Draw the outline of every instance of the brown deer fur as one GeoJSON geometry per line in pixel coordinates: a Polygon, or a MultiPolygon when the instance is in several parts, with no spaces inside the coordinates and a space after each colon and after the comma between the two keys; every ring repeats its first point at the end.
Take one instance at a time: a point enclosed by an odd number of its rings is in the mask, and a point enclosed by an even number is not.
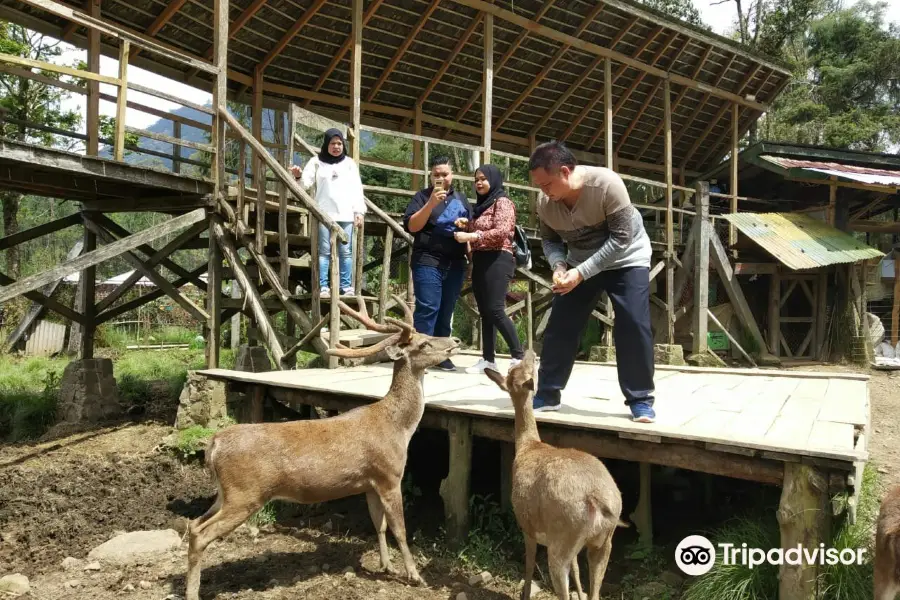
{"type": "Polygon", "coordinates": [[[900,593],[900,486],[896,486],[888,492],[882,502],[877,525],[874,567],[874,584],[875,600],[894,600],[900,593]]]}
{"type": "Polygon", "coordinates": [[[218,497],[208,512],[188,525],[189,546],[186,600],[198,600],[202,554],[211,542],[230,533],[271,499],[281,499],[301,503],[316,503],[364,493],[378,536],[381,567],[393,573],[385,534],[388,524],[400,548],[407,575],[414,583],[424,585],[407,545],[400,483],[406,465],[408,444],[424,412],[423,378],[425,370],[445,360],[459,348],[459,341],[453,338],[435,338],[413,332],[411,312],[402,300],[396,299],[406,312],[406,322],[389,319],[389,325],[379,325],[369,318],[361,298],[358,313],[341,302],[341,310],[371,329],[392,333],[388,340],[370,348],[329,350],[334,355],[357,358],[383,350],[395,362],[390,392],[381,400],[328,419],[237,425],[226,428],[213,437],[206,452],[206,464],[218,486],[218,497]]]}
{"type": "Polygon", "coordinates": [[[572,567],[579,596],[582,597],[577,564],[578,553],[586,545],[590,570],[590,600],[599,600],[600,589],[610,556],[613,534],[617,526],[628,526],[620,521],[622,502],[620,491],[602,462],[595,457],[579,450],[559,448],[541,442],[532,407],[536,378],[534,353],[529,350],[521,363],[512,368],[505,379],[498,372],[486,370],[485,374],[511,395],[515,413],[515,456],[513,464],[511,501],[517,521],[525,536],[526,549],[523,600],[529,600],[534,567],[537,543],[547,547],[551,579],[558,600],[568,600],[569,571],[572,567]]]}

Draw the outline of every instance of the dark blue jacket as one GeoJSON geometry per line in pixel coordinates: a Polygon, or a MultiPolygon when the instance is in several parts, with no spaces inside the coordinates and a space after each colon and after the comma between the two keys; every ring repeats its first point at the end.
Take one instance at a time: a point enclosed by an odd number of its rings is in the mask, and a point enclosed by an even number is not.
{"type": "Polygon", "coordinates": [[[442,203],[435,206],[423,229],[417,232],[409,231],[409,219],[427,203],[433,190],[433,185],[416,193],[408,205],[403,219],[404,229],[414,235],[413,253],[412,260],[413,264],[443,268],[464,264],[466,244],[457,242],[453,234],[458,231],[454,224],[457,219],[462,218],[472,219],[472,208],[466,196],[453,188],[442,203]]]}

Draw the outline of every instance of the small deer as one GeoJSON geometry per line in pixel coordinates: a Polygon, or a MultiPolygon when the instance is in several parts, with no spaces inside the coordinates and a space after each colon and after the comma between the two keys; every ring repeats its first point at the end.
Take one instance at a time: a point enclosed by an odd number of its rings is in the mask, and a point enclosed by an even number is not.
{"type": "Polygon", "coordinates": [[[894,600],[900,592],[900,486],[896,486],[888,492],[882,502],[877,525],[874,567],[874,588],[875,600],[894,600]]]}
{"type": "Polygon", "coordinates": [[[340,310],[370,329],[390,334],[388,338],[368,348],[350,349],[342,346],[328,351],[332,355],[347,358],[366,358],[384,351],[394,363],[392,384],[383,399],[327,419],[235,425],[214,434],[206,453],[206,465],[218,487],[218,495],[212,508],[188,525],[189,548],[186,587],[186,600],[198,600],[202,554],[211,542],[230,533],[272,498],[301,503],[317,503],[364,493],[378,537],[381,567],[387,572],[396,573],[391,562],[385,535],[388,524],[399,546],[408,578],[417,585],[426,585],[417,570],[406,541],[401,482],[407,459],[408,444],[424,413],[423,381],[425,370],[447,359],[457,351],[461,342],[454,338],[436,338],[414,332],[411,311],[402,299],[394,299],[404,309],[405,321],[388,317],[382,325],[370,319],[361,297],[357,296],[359,307],[357,312],[341,301],[340,310]]]}
{"type": "Polygon", "coordinates": [[[486,370],[485,374],[501,388],[510,394],[515,412],[515,456],[513,464],[511,502],[518,523],[524,534],[526,547],[524,584],[521,599],[529,600],[534,569],[537,544],[546,545],[553,588],[559,600],[568,600],[569,574],[571,567],[579,598],[583,597],[577,561],[578,553],[586,546],[590,571],[590,599],[598,600],[611,551],[613,534],[617,526],[628,527],[620,520],[622,501],[618,487],[602,462],[595,457],[579,450],[559,448],[541,442],[532,407],[536,376],[534,353],[529,349],[521,363],[511,368],[505,378],[495,371],[486,370]]]}

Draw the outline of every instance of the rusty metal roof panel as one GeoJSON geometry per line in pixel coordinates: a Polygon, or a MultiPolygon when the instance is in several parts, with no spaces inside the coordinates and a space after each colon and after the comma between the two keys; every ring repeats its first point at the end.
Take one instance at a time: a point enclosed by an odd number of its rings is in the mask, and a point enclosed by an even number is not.
{"type": "Polygon", "coordinates": [[[873,168],[834,162],[802,160],[770,155],[762,155],[760,158],[786,169],[797,168],[849,179],[863,183],[879,185],[900,187],[900,171],[873,168]]]}
{"type": "Polygon", "coordinates": [[[800,213],[737,213],[718,216],[733,224],[745,235],[790,269],[797,270],[817,268],[835,264],[855,263],[864,260],[883,257],[883,253],[859,241],[851,235],[841,231],[821,221],[800,213]]]}

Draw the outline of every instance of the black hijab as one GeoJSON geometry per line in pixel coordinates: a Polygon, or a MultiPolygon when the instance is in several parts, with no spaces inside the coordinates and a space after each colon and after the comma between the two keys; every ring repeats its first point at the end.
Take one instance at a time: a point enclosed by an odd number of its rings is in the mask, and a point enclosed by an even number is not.
{"type": "Polygon", "coordinates": [[[327,164],[336,164],[344,160],[347,156],[346,140],[340,130],[331,128],[327,130],[324,135],[324,140],[318,156],[320,161],[327,164]],[[343,148],[340,156],[336,157],[329,153],[329,148],[330,142],[334,137],[338,137],[341,139],[343,148]]]}
{"type": "Polygon", "coordinates": [[[490,186],[490,190],[486,195],[478,194],[476,189],[477,202],[474,208],[474,218],[477,219],[486,210],[491,207],[498,198],[506,196],[506,192],[503,186],[503,180],[501,172],[496,166],[489,164],[483,164],[476,171],[480,171],[487,179],[490,186]]]}

